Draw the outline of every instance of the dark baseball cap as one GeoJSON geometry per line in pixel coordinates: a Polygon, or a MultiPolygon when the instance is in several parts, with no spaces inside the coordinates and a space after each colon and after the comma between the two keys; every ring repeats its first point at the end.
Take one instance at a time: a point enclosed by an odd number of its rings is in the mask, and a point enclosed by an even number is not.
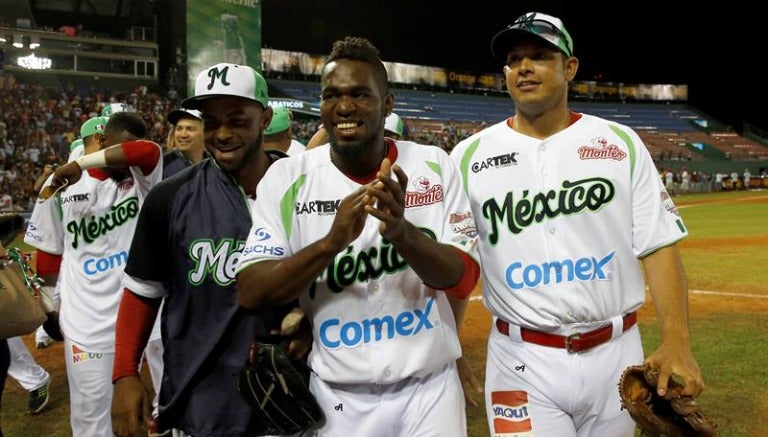
{"type": "Polygon", "coordinates": [[[556,17],[538,12],[529,12],[520,16],[511,24],[504,29],[500,31],[492,38],[491,45],[491,51],[494,57],[502,61],[506,61],[507,55],[512,48],[517,43],[519,39],[533,35],[542,39],[562,51],[565,55],[569,57],[573,56],[573,42],[571,37],[561,20],[556,17]]]}
{"type": "Polygon", "coordinates": [[[200,111],[192,109],[182,108],[171,111],[167,116],[167,121],[175,126],[181,118],[187,118],[196,119],[202,121],[202,115],[200,111]]]}

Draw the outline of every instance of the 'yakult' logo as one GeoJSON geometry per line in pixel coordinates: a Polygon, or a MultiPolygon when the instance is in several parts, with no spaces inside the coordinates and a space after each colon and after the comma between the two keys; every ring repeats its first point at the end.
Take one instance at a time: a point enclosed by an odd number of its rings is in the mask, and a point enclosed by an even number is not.
{"type": "Polygon", "coordinates": [[[418,309],[404,311],[398,314],[372,318],[359,321],[342,322],[339,318],[334,318],[323,321],[320,325],[319,334],[321,343],[328,349],[353,348],[363,344],[368,344],[385,340],[389,340],[397,336],[405,337],[414,336],[423,330],[430,330],[435,327],[429,318],[435,298],[429,298],[424,310],[418,309]]]}
{"type": "Polygon", "coordinates": [[[525,391],[496,391],[491,393],[493,417],[493,429],[492,431],[495,436],[512,436],[519,437],[532,436],[532,424],[528,409],[529,402],[525,391]]]}
{"type": "Polygon", "coordinates": [[[609,275],[605,272],[606,265],[610,263],[616,253],[613,251],[600,259],[593,257],[585,257],[577,259],[569,259],[548,261],[541,264],[532,264],[524,266],[519,262],[514,262],[507,267],[505,277],[508,286],[513,289],[534,288],[540,285],[548,285],[554,283],[581,281],[606,280],[609,275]]]}

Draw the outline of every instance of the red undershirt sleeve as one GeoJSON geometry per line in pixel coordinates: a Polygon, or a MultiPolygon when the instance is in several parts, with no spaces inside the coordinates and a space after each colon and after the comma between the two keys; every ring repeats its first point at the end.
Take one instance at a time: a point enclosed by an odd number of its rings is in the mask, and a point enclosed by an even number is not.
{"type": "Polygon", "coordinates": [[[443,290],[446,293],[458,297],[459,299],[463,299],[469,296],[476,286],[479,276],[479,264],[463,251],[456,249],[462,258],[464,269],[463,275],[459,282],[450,288],[443,290]]]}
{"type": "Polygon", "coordinates": [[[139,296],[126,288],[123,294],[117,316],[116,327],[115,353],[112,377],[113,383],[124,376],[138,376],[141,357],[152,330],[162,299],[147,298],[139,296]]]}
{"type": "Polygon", "coordinates": [[[55,274],[59,273],[62,260],[62,256],[49,253],[38,249],[36,252],[36,266],[37,274],[41,276],[55,274]]]}
{"type": "Polygon", "coordinates": [[[122,143],[123,152],[126,166],[135,166],[140,167],[144,175],[150,174],[159,162],[160,154],[160,149],[158,145],[152,141],[142,140],[136,140],[122,143]]]}

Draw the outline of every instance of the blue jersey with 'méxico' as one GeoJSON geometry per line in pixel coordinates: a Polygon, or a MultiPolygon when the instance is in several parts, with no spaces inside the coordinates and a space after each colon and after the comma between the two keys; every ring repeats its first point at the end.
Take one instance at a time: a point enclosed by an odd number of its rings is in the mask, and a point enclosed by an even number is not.
{"type": "MultiPolygon", "coordinates": [[[[155,298],[164,297],[161,328],[164,347],[164,368],[159,400],[160,404],[159,424],[161,429],[176,428],[194,436],[222,435],[235,436],[250,435],[261,428],[260,424],[252,422],[250,408],[237,391],[237,373],[245,365],[253,338],[268,335],[269,327],[278,327],[284,311],[261,314],[245,311],[237,303],[234,268],[246,240],[251,226],[248,198],[234,180],[210,159],[206,159],[157,185],[150,193],[140,214],[126,269],[126,286],[138,295],[155,298]]],[[[269,155],[274,159],[283,156],[280,152],[269,155]]]]}

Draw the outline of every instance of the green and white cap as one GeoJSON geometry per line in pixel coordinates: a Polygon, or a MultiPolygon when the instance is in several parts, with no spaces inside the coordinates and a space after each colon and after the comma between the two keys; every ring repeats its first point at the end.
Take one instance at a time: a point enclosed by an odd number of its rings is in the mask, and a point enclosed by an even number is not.
{"type": "Polygon", "coordinates": [[[291,119],[291,115],[289,110],[283,107],[273,107],[273,116],[269,125],[264,133],[268,135],[273,134],[279,133],[285,131],[290,127],[291,119]]]}
{"type": "Polygon", "coordinates": [[[76,139],[71,143],[69,148],[70,152],[76,148],[80,146],[83,146],[83,140],[81,139],[76,139]]]}
{"type": "Polygon", "coordinates": [[[249,66],[226,63],[219,63],[204,70],[196,76],[194,96],[186,99],[182,102],[182,107],[189,109],[201,109],[204,100],[214,97],[229,96],[239,97],[258,102],[265,108],[268,106],[268,86],[262,75],[249,66]]]}
{"type": "Polygon", "coordinates": [[[124,103],[109,103],[104,106],[101,112],[101,117],[109,117],[115,113],[119,112],[123,112],[127,111],[127,105],[124,103]]]}
{"type": "Polygon", "coordinates": [[[103,134],[105,127],[107,123],[108,119],[107,117],[98,116],[90,119],[83,123],[80,130],[80,134],[82,139],[84,139],[96,133],[103,134]]]}
{"type": "Polygon", "coordinates": [[[404,123],[400,117],[396,113],[392,112],[387,118],[386,116],[384,130],[397,135],[402,138],[404,131],[404,123]]]}
{"type": "Polygon", "coordinates": [[[563,23],[559,18],[549,15],[537,12],[530,12],[520,16],[511,24],[504,29],[500,31],[492,38],[491,45],[491,51],[494,56],[501,61],[505,61],[509,52],[513,48],[515,43],[522,37],[534,35],[555,46],[569,57],[573,56],[573,42],[563,23]]]}

